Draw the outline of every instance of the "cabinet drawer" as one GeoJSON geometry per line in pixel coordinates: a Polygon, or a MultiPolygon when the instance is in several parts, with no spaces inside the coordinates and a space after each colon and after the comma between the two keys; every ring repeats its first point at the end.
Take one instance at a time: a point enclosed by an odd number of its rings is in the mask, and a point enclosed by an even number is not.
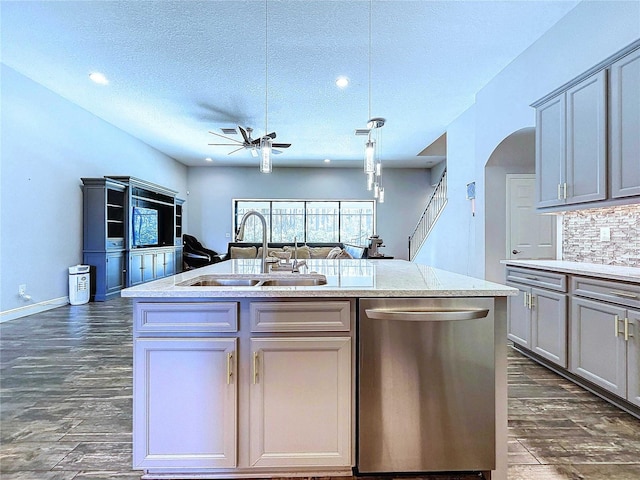
{"type": "Polygon", "coordinates": [[[252,302],[250,306],[251,332],[304,332],[315,331],[350,331],[351,310],[349,301],[323,301],[321,302],[252,302]]]}
{"type": "Polygon", "coordinates": [[[556,273],[544,271],[512,267],[511,267],[506,268],[506,278],[508,282],[515,282],[527,285],[536,286],[567,293],[567,278],[565,274],[556,273]]]}
{"type": "Polygon", "coordinates": [[[238,302],[178,303],[154,303],[140,302],[135,305],[134,311],[136,333],[189,332],[238,332],[238,302]]]}
{"type": "Polygon", "coordinates": [[[122,238],[107,238],[106,247],[108,249],[123,249],[124,247],[124,239],[122,238]]]}
{"type": "Polygon", "coordinates": [[[581,296],[598,300],[602,300],[613,303],[634,308],[640,308],[640,285],[628,284],[614,281],[602,280],[580,277],[572,277],[571,282],[571,287],[573,295],[581,296]]]}

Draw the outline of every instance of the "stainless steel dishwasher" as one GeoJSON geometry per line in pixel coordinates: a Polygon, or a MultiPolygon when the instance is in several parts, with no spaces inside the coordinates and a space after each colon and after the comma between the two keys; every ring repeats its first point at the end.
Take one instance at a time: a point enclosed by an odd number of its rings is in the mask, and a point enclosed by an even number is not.
{"type": "Polygon", "coordinates": [[[495,469],[495,382],[493,298],[405,299],[360,299],[358,327],[358,358],[357,474],[462,471],[487,471],[495,469]]]}

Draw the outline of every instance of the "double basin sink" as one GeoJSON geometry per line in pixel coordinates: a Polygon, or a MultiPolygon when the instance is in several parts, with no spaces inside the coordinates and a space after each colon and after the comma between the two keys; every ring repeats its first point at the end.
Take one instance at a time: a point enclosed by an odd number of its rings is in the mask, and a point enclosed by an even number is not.
{"type": "Polygon", "coordinates": [[[267,274],[245,275],[228,275],[220,274],[218,275],[203,275],[178,283],[177,286],[202,287],[258,287],[281,286],[319,286],[328,284],[325,276],[320,274],[283,274],[277,275],[267,274]]]}

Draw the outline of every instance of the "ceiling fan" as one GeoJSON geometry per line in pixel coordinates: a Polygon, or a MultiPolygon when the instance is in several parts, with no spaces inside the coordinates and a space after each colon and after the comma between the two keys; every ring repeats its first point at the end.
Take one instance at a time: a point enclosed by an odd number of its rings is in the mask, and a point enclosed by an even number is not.
{"type": "MultiPolygon", "coordinates": [[[[238,125],[238,129],[242,135],[243,139],[242,141],[211,131],[209,133],[235,143],[213,143],[207,144],[213,146],[234,146],[239,147],[227,153],[230,155],[243,149],[250,149],[252,156],[257,157],[260,147],[262,138],[276,139],[276,133],[272,132],[261,137],[254,139],[251,136],[253,129],[249,127],[244,128],[238,125]]],[[[292,144],[288,143],[272,143],[272,152],[276,154],[282,153],[279,149],[289,148],[292,144]]],[[[223,129],[223,132],[231,134],[234,133],[235,129],[223,129]]]]}

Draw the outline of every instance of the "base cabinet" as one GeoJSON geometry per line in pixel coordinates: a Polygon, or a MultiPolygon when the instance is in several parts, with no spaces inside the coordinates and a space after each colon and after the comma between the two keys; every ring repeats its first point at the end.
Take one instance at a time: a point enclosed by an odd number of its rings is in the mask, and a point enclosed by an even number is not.
{"type": "Polygon", "coordinates": [[[129,253],[129,286],[133,286],[142,283],[175,274],[175,250],[173,246],[161,249],[142,249],[134,250],[129,253]]]}
{"type": "Polygon", "coordinates": [[[349,337],[308,338],[275,338],[251,339],[251,346],[253,369],[250,390],[250,462],[251,467],[270,467],[349,466],[351,461],[350,449],[351,371],[351,342],[349,337]]]}
{"type": "Polygon", "coordinates": [[[151,475],[167,475],[172,479],[197,473],[199,479],[239,475],[254,478],[285,472],[288,476],[330,472],[343,475],[352,469],[352,400],[354,300],[272,301],[238,299],[219,301],[191,299],[185,301],[145,299],[137,300],[134,306],[134,391],[133,468],[146,470],[151,475]]]}
{"type": "Polygon", "coordinates": [[[508,303],[508,338],[514,342],[530,350],[563,368],[567,368],[567,310],[566,279],[566,275],[544,273],[533,270],[529,271],[521,269],[508,269],[509,286],[518,288],[519,292],[518,297],[510,297],[508,303]],[[534,285],[543,285],[549,288],[527,285],[527,283],[534,285]],[[559,291],[549,290],[553,288],[559,291]]]}
{"type": "Polygon", "coordinates": [[[640,379],[638,326],[640,325],[640,311],[631,310],[618,306],[583,298],[573,298],[571,309],[571,358],[569,370],[573,373],[603,388],[612,393],[640,406],[640,379]]]}
{"type": "Polygon", "coordinates": [[[237,398],[236,360],[237,338],[153,338],[136,340],[134,346],[134,386],[136,393],[134,407],[134,437],[133,464],[135,468],[185,467],[190,468],[220,468],[236,466],[237,398]]]}

